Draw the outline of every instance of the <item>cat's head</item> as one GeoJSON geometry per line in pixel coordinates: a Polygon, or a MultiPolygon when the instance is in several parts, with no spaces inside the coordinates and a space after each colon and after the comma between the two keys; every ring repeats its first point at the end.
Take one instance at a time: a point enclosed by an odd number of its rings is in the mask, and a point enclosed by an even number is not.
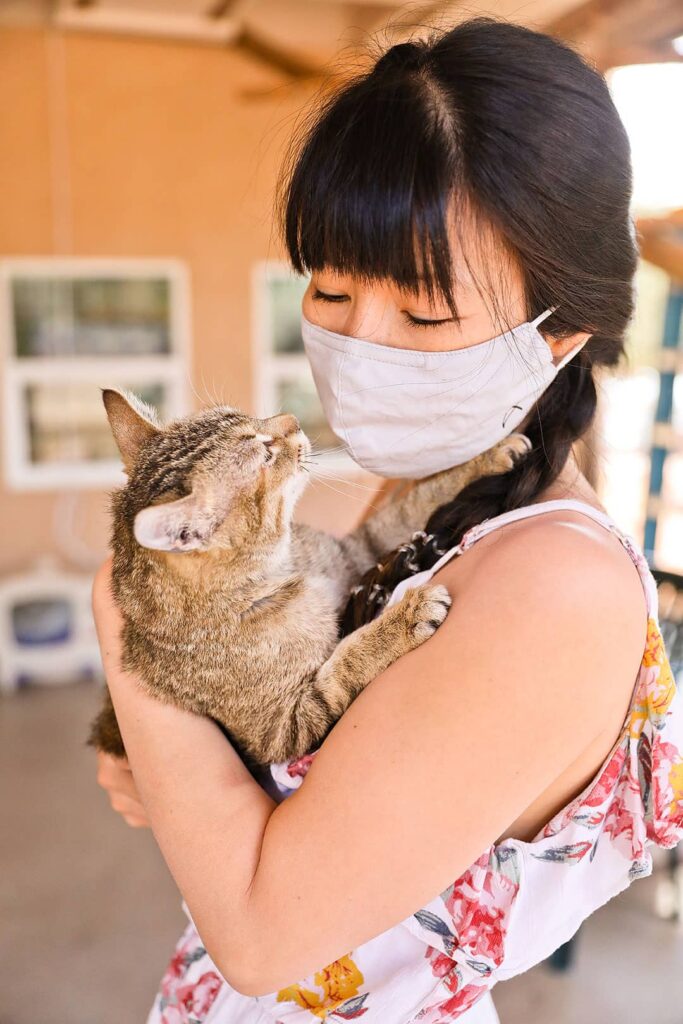
{"type": "Polygon", "coordinates": [[[295,504],[308,479],[303,466],[311,446],[294,415],[285,414],[259,420],[226,406],[215,406],[162,426],[154,410],[128,391],[103,390],[104,406],[129,479],[117,507],[130,525],[138,543],[144,547],[167,552],[187,552],[275,545],[287,532],[295,504]]]}

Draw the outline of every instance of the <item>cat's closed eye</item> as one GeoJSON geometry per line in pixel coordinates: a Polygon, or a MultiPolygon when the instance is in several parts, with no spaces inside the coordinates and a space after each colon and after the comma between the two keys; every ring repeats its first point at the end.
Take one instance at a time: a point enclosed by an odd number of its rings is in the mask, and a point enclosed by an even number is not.
{"type": "Polygon", "coordinates": [[[265,465],[272,463],[274,461],[279,450],[279,447],[273,445],[275,440],[271,435],[261,434],[255,434],[254,439],[262,442],[265,448],[265,465]]]}

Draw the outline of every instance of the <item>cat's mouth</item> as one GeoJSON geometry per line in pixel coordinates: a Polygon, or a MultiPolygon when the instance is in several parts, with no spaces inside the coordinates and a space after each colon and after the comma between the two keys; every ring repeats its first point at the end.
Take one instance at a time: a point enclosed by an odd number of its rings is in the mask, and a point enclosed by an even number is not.
{"type": "Polygon", "coordinates": [[[311,445],[308,439],[304,433],[300,431],[300,438],[296,450],[296,468],[301,469],[305,468],[307,458],[311,451],[311,445]]]}

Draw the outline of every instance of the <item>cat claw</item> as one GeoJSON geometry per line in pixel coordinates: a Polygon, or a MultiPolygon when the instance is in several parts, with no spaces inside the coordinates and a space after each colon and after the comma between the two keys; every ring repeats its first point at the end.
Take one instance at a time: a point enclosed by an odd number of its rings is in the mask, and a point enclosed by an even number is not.
{"type": "Polygon", "coordinates": [[[513,433],[500,442],[495,451],[496,461],[501,463],[501,471],[506,471],[512,469],[518,461],[530,452],[533,447],[532,443],[527,436],[520,433],[513,433]]]}
{"type": "Polygon", "coordinates": [[[417,641],[422,642],[433,635],[445,619],[452,602],[451,597],[446,587],[442,585],[425,584],[413,589],[415,604],[412,610],[413,616],[412,632],[417,641]]]}

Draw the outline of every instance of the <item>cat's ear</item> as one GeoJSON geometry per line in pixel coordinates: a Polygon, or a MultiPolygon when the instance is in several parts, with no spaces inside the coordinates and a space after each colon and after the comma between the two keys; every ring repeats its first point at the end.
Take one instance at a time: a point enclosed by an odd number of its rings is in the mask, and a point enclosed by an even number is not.
{"type": "Polygon", "coordinates": [[[228,509],[226,502],[217,503],[208,499],[205,494],[193,492],[187,496],[174,501],[150,506],[137,514],[134,523],[134,535],[139,544],[147,548],[172,552],[187,552],[195,550],[205,550],[209,545],[212,535],[225,518],[228,509]]]}
{"type": "Polygon", "coordinates": [[[113,435],[120,452],[126,472],[130,475],[143,445],[159,433],[161,429],[157,421],[156,414],[152,408],[132,393],[124,390],[103,389],[102,393],[103,401],[113,435]]]}

